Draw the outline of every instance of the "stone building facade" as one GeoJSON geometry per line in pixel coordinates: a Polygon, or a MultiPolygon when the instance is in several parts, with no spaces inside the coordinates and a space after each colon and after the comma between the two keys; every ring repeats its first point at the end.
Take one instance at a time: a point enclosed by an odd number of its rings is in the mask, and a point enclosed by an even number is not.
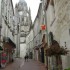
{"type": "Polygon", "coordinates": [[[31,30],[27,37],[26,38],[26,51],[29,55],[30,58],[33,58],[33,54],[32,56],[33,52],[33,47],[34,49],[33,40],[33,29],[31,27],[31,30]]]}
{"type": "MultiPolygon", "coordinates": [[[[49,33],[52,32],[53,34],[53,38],[59,43],[60,47],[68,48],[66,49],[69,50],[70,50],[69,45],[70,47],[70,42],[69,44],[70,40],[70,36],[69,38],[70,34],[70,22],[69,24],[70,18],[70,12],[69,14],[70,8],[69,10],[70,5],[70,1],[68,0],[63,0],[65,1],[59,0],[46,0],[48,1],[44,0],[45,2],[44,8],[46,9],[46,14],[47,20],[46,18],[47,22],[46,25],[47,23],[48,33],[48,43],[49,41],[48,46],[50,45],[49,37],[49,33]],[[47,5],[48,2],[48,7],[47,5]]],[[[69,61],[70,57],[70,51],[67,55],[63,55],[61,56],[62,60],[62,64],[63,70],[69,68],[70,66],[70,59],[69,61]]]]}
{"type": "Polygon", "coordinates": [[[41,48],[37,45],[40,45],[42,42],[42,35],[40,27],[42,23],[41,24],[42,20],[42,4],[40,3],[38,10],[37,15],[33,23],[34,24],[33,29],[33,39],[34,45],[33,43],[34,47],[34,57],[35,60],[39,60],[39,54],[38,50],[35,49],[36,48],[41,48]]]}
{"type": "Polygon", "coordinates": [[[16,51],[17,51],[17,53],[20,53],[19,56],[22,55],[21,57],[24,57],[26,53],[26,51],[25,52],[23,50],[21,51],[21,49],[25,49],[26,50],[27,47],[25,47],[24,45],[26,45],[26,39],[28,34],[30,33],[30,31],[31,30],[30,27],[31,27],[32,21],[31,21],[31,11],[30,11],[30,8],[28,9],[27,3],[25,2],[25,0],[20,0],[17,5],[17,3],[15,8],[15,14],[16,16],[15,16],[16,20],[15,23],[16,23],[16,28],[18,26],[20,27],[16,30],[15,32],[17,32],[18,29],[19,29],[18,33],[15,35],[16,37],[15,39],[16,39],[17,49],[16,51]],[[19,41],[17,42],[17,41],[19,41]],[[18,37],[18,38],[17,38],[18,37]],[[23,47],[24,46],[24,47],[23,47]],[[23,51],[23,52],[22,52],[23,51]],[[24,53],[23,53],[24,52],[24,53]]]}
{"type": "MultiPolygon", "coordinates": [[[[69,10],[70,5],[70,1],[69,0],[65,0],[63,1],[54,1],[55,5],[55,13],[57,26],[56,33],[55,35],[58,36],[55,38],[57,38],[60,44],[60,46],[66,47],[69,51],[70,50],[69,45],[70,47],[70,42],[69,44],[70,40],[70,22],[69,24],[70,18],[70,12],[69,14],[70,8],[69,10]],[[56,3],[58,2],[58,4],[56,3]],[[65,43],[66,43],[66,44],[65,45],[65,43]]],[[[70,59],[69,61],[70,57],[70,51],[66,56],[62,56],[62,61],[63,69],[69,68],[70,66],[70,59]]]]}
{"type": "Polygon", "coordinates": [[[13,7],[12,0],[8,1],[9,2],[2,0],[1,5],[1,17],[2,21],[1,19],[2,23],[1,22],[2,26],[1,33],[2,37],[6,36],[7,38],[7,36],[11,38],[12,41],[14,41],[14,33],[13,35],[14,31],[14,22],[13,24],[14,20],[13,19],[14,15],[14,11],[13,7]],[[5,20],[6,20],[6,21],[5,22],[5,20]]]}
{"type": "Polygon", "coordinates": [[[44,17],[43,4],[44,3],[40,3],[39,6],[38,10],[37,15],[34,21],[34,26],[33,30],[34,40],[33,38],[34,42],[34,59],[37,60],[38,60],[45,64],[46,67],[46,63],[47,61],[46,60],[47,58],[45,54],[45,50],[47,46],[47,35],[46,28],[43,30],[42,27],[44,24],[46,26],[46,22],[44,17]]]}
{"type": "Polygon", "coordinates": [[[0,28],[1,26],[0,31],[0,46],[2,46],[3,50],[3,52],[6,52],[7,56],[7,62],[8,62],[12,61],[14,49],[16,46],[14,42],[14,26],[15,24],[13,19],[14,15],[14,10],[12,0],[0,0],[0,28]]]}
{"type": "Polygon", "coordinates": [[[16,57],[19,57],[20,55],[20,16],[18,10],[18,5],[16,3],[15,10],[15,17],[14,15],[15,22],[15,37],[16,49],[16,57]]]}

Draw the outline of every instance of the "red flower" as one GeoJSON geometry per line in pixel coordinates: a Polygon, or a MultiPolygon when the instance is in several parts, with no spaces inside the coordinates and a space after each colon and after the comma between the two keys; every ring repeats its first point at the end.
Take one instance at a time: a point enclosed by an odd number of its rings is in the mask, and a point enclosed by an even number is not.
{"type": "Polygon", "coordinates": [[[6,60],[3,60],[0,62],[5,63],[6,63],[6,60]]]}

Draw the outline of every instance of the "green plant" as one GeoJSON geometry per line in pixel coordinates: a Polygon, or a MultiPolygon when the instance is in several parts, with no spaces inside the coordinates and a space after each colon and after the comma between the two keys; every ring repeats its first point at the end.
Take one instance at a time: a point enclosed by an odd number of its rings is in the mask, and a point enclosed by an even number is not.
{"type": "Polygon", "coordinates": [[[64,70],[70,70],[70,68],[66,69],[64,70]]]}

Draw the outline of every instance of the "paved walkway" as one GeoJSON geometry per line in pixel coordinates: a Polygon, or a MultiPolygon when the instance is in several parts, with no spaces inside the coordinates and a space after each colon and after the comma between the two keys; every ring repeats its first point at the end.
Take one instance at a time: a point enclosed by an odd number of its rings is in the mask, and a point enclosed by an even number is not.
{"type": "Polygon", "coordinates": [[[17,59],[13,62],[15,63],[12,63],[6,66],[6,68],[2,69],[0,69],[1,70],[46,70],[45,66],[41,63],[37,61],[32,60],[28,60],[28,62],[26,62],[22,59],[17,59]]]}

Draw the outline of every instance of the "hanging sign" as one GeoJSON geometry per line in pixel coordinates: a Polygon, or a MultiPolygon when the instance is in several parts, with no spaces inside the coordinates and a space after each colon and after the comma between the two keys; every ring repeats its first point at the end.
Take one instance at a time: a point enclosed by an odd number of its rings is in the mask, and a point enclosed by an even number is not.
{"type": "Polygon", "coordinates": [[[44,25],[41,25],[41,30],[46,30],[46,25],[42,24],[44,25]]]}

